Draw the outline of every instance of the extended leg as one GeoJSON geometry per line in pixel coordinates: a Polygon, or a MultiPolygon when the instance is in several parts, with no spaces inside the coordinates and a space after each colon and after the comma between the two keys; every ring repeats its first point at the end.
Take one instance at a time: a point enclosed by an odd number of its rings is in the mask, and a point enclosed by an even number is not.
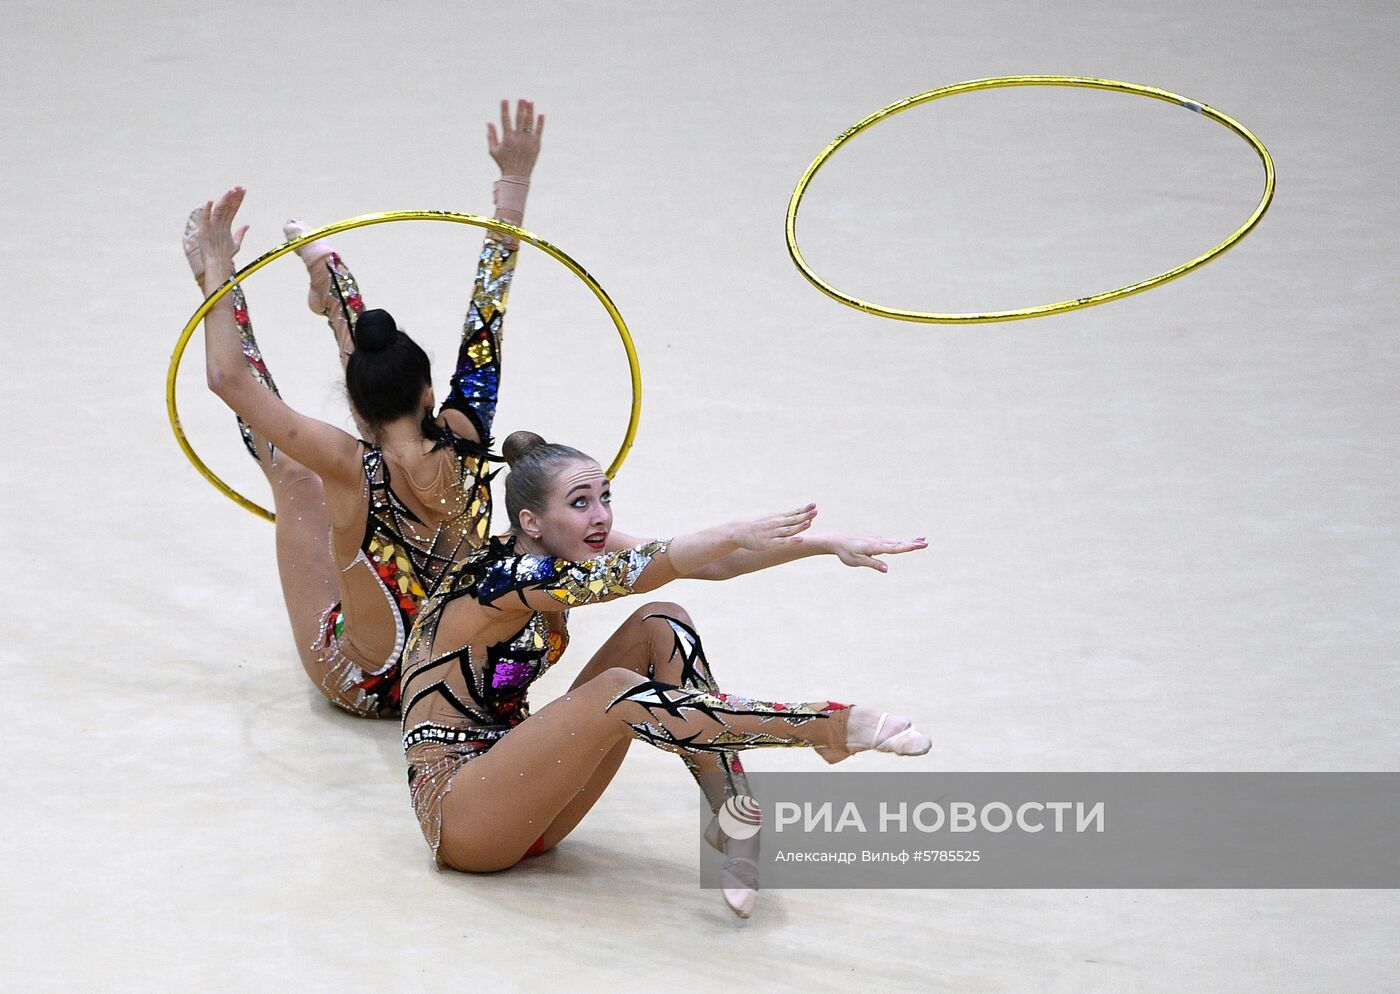
{"type": "MultiPolygon", "coordinates": [[[[357,281],[340,257],[325,239],[319,239],[298,249],[297,253],[305,265],[309,275],[308,306],[313,312],[325,317],[339,348],[342,368],[353,350],[353,326],[364,307],[357,281]]],[[[290,220],[283,226],[284,234],[289,240],[300,237],[311,230],[309,225],[299,220],[290,220]]]]}
{"type": "Polygon", "coordinates": [[[673,752],[707,752],[768,746],[820,746],[842,749],[846,746],[847,709],[829,710],[829,701],[812,704],[777,704],[705,693],[651,680],[629,669],[609,668],[540,711],[462,769],[442,803],[440,855],[449,866],[474,871],[502,869],[516,863],[536,839],[585,789],[610,751],[633,736],[673,752]]]}
{"type": "MultiPolygon", "coordinates": [[[[354,351],[353,330],[359,315],[365,309],[357,280],[339,255],[324,238],[298,248],[297,253],[304,263],[309,277],[308,306],[315,313],[325,317],[336,342],[339,361],[343,369],[354,351]]],[[[302,221],[290,220],[284,227],[284,234],[290,240],[301,236],[312,229],[302,221]]],[[[368,428],[352,408],[351,413],[361,437],[369,437],[368,428]]]]}
{"type": "MultiPolygon", "coordinates": [[[[699,638],[685,609],[672,601],[647,604],[633,613],[595,654],[573,683],[573,691],[611,667],[621,667],[656,681],[716,693],[720,690],[712,675],[699,638]]],[[[712,811],[717,810],[728,796],[751,794],[737,753],[729,749],[699,753],[681,753],[681,758],[701,788],[712,811]]],[[[567,836],[591,809],[618,771],[633,740],[629,737],[617,743],[603,756],[581,794],[542,832],[537,852],[551,849],[567,836]]]]}

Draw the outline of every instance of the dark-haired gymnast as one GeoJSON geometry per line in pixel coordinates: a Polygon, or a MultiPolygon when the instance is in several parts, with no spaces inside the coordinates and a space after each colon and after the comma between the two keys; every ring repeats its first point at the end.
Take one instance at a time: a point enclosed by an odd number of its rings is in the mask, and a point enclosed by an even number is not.
{"type": "MultiPolygon", "coordinates": [[[[281,400],[254,340],[243,293],[235,287],[205,319],[208,386],[236,412],[245,443],[272,485],[279,573],[296,646],[307,675],[330,701],[359,716],[384,717],[398,714],[400,654],[422,599],[433,590],[447,568],[483,543],[488,533],[491,502],[487,456],[499,382],[501,327],[518,247],[510,238],[488,233],[479,261],[449,395],[435,414],[428,355],[383,310],[365,310],[356,282],[338,255],[320,240],[299,250],[311,277],[310,307],[328,318],[340,349],[351,409],[365,442],[329,424],[301,415],[281,400]]],[[[503,100],[500,133],[488,124],[488,147],[503,174],[495,186],[496,218],[519,226],[544,124],[528,101],[518,102],[514,122],[503,100]]],[[[231,227],[245,192],[237,187],[192,213],[184,242],[188,259],[204,293],[211,293],[236,271],[233,260],[246,230],[231,227]]],[[[308,230],[299,222],[290,222],[284,230],[290,239],[308,230]]]]}

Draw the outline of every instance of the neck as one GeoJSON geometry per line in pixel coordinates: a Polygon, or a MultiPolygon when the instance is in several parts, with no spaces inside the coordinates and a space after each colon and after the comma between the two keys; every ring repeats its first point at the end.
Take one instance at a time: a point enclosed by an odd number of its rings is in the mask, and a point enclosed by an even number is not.
{"type": "Polygon", "coordinates": [[[515,540],[514,544],[517,550],[523,553],[541,556],[550,556],[548,552],[539,541],[520,531],[512,532],[515,540]]]}
{"type": "Polygon", "coordinates": [[[379,425],[373,430],[373,439],[376,445],[382,449],[395,453],[404,452],[422,452],[422,444],[425,440],[422,427],[422,414],[417,415],[407,415],[379,425]]]}

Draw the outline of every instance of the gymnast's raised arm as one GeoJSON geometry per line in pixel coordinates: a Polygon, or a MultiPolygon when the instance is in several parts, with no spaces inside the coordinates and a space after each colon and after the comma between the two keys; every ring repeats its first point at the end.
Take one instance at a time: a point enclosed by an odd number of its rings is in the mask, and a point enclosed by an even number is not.
{"type": "MultiPolygon", "coordinates": [[[[507,234],[488,231],[479,259],[449,393],[441,407],[441,418],[454,433],[489,445],[499,389],[502,330],[509,291],[515,269],[518,241],[507,234]]],[[[501,101],[501,132],[488,123],[488,148],[502,175],[493,187],[497,219],[520,227],[530,180],[539,152],[545,116],[535,117],[532,101],[518,100],[514,124],[510,119],[509,101],[501,101]]]]}
{"type": "MultiPolygon", "coordinates": [[[[231,294],[225,296],[205,318],[207,385],[262,437],[323,478],[354,480],[360,475],[360,445],[351,435],[329,424],[305,416],[290,408],[280,397],[247,374],[231,294]]],[[[210,295],[236,271],[233,260],[247,226],[233,232],[232,224],[246,192],[237,186],[196,212],[199,225],[195,237],[203,262],[202,289],[210,295]]]]}

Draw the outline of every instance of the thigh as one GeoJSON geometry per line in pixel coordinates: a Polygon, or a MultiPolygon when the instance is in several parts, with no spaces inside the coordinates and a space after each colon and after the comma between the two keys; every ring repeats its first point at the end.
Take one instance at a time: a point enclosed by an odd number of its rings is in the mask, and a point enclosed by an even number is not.
{"type": "Polygon", "coordinates": [[[338,577],[329,549],[330,523],[323,484],[318,475],[278,451],[275,464],[263,467],[272,486],[276,516],[276,546],[279,574],[293,634],[303,658],[317,632],[322,614],[327,606],[338,599],[338,577]]]}
{"type": "Polygon", "coordinates": [[[588,796],[590,780],[618,744],[630,740],[630,727],[605,711],[610,701],[644,680],[637,673],[613,667],[558,699],[508,733],[485,754],[470,762],[455,776],[441,806],[440,860],[453,868],[470,871],[488,871],[512,867],[571,804],[578,820],[587,810],[576,810],[588,796]]]}
{"type": "Polygon", "coordinates": [[[542,845],[539,851],[547,851],[557,845],[572,832],[601,797],[615,776],[626,756],[632,741],[631,737],[616,744],[605,754],[584,785],[583,789],[564,807],[539,837],[542,845]]]}
{"type": "Polygon", "coordinates": [[[669,602],[654,602],[645,605],[633,613],[598,650],[583,668],[571,686],[571,690],[580,687],[610,668],[620,667],[642,675],[653,676],[657,660],[668,658],[674,651],[674,634],[663,618],[678,617],[688,621],[688,616],[679,606],[669,602]]]}

